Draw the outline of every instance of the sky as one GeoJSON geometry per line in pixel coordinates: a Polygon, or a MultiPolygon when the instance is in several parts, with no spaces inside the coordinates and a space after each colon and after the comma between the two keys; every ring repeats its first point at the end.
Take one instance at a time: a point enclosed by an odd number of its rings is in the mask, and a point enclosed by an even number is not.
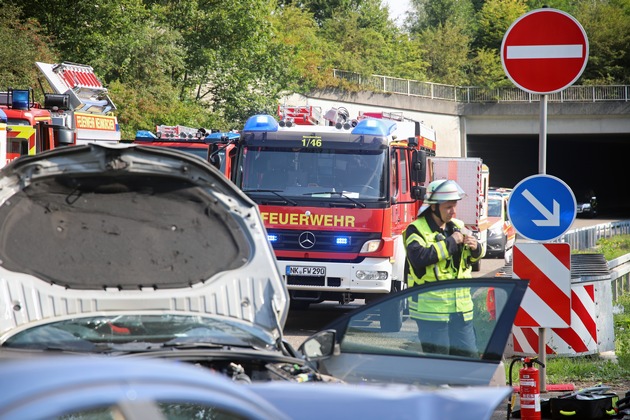
{"type": "Polygon", "coordinates": [[[383,4],[388,4],[390,11],[390,15],[394,21],[398,24],[398,26],[402,25],[402,18],[408,9],[410,4],[409,0],[383,0],[383,4]]]}

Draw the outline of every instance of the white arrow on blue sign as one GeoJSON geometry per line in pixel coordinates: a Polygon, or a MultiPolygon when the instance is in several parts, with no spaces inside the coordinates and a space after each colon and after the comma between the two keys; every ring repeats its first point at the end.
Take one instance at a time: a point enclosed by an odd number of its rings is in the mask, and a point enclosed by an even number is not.
{"type": "Polygon", "coordinates": [[[554,240],[562,235],[570,228],[576,217],[576,199],[570,187],[563,181],[558,178],[549,175],[539,174],[524,179],[517,184],[510,195],[508,203],[508,215],[517,233],[528,239],[541,242],[554,240]]]}

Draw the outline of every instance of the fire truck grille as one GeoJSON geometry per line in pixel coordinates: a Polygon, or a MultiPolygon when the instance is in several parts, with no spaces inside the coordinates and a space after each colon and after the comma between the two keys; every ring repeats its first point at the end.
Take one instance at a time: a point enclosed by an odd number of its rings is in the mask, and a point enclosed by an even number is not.
{"type": "Polygon", "coordinates": [[[298,276],[287,276],[287,284],[290,285],[313,286],[318,286],[339,287],[341,284],[341,278],[337,277],[330,277],[326,278],[322,277],[298,276]]]}

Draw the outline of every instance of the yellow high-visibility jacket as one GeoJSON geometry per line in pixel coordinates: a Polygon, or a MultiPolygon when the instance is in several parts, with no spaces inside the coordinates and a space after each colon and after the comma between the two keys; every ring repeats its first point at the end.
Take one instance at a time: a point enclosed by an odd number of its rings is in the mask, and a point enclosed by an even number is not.
{"type": "MultiPolygon", "coordinates": [[[[480,243],[475,251],[456,243],[433,223],[427,220],[428,216],[421,216],[411,223],[403,235],[407,252],[407,285],[411,287],[427,282],[471,278],[472,264],[485,256],[485,247],[480,243]]],[[[412,318],[431,321],[448,321],[451,313],[462,312],[465,320],[471,320],[473,315],[473,305],[469,287],[455,289],[425,293],[419,296],[415,296],[409,299],[409,311],[412,318]]],[[[460,229],[464,228],[464,223],[457,219],[452,219],[448,230],[460,229]]]]}

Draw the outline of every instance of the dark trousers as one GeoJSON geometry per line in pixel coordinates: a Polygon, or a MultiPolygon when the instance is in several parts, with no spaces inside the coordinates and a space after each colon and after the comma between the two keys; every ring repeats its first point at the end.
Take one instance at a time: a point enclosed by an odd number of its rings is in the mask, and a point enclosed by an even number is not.
{"type": "Polygon", "coordinates": [[[452,313],[448,322],[416,320],[418,327],[418,335],[424,352],[474,357],[478,356],[475,333],[472,321],[464,321],[462,313],[452,313]]]}

